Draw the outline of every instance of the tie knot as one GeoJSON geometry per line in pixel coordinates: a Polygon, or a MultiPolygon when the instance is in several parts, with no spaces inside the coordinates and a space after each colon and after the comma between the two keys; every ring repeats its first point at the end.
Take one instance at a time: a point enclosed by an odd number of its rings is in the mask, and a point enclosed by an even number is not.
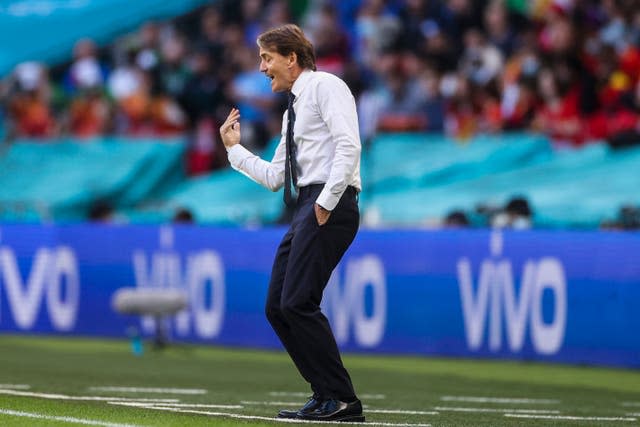
{"type": "Polygon", "coordinates": [[[290,108],[293,104],[295,100],[295,94],[294,96],[293,92],[289,92],[288,95],[288,105],[290,108]]]}

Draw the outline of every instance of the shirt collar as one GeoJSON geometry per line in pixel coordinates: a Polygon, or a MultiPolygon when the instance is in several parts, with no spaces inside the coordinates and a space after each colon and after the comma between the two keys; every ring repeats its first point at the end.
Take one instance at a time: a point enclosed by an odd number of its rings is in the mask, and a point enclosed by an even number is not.
{"type": "Polygon", "coordinates": [[[313,71],[306,68],[298,77],[294,82],[292,86],[291,92],[296,96],[296,98],[300,95],[310,80],[312,75],[313,71]]]}

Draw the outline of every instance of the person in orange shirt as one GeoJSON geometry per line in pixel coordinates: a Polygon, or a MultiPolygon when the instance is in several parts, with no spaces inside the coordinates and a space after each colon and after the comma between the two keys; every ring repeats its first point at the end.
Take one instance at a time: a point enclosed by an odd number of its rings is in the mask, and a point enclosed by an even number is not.
{"type": "Polygon", "coordinates": [[[69,132],[74,136],[82,138],[88,138],[107,133],[109,126],[111,114],[110,107],[108,103],[101,93],[100,89],[96,88],[84,91],[72,101],[69,110],[69,132]]]}
{"type": "Polygon", "coordinates": [[[17,137],[44,138],[53,136],[56,132],[56,123],[49,103],[50,93],[49,81],[46,70],[41,64],[34,62],[26,62],[18,65],[15,69],[13,75],[15,85],[14,93],[9,102],[8,115],[13,132],[17,137]]]}

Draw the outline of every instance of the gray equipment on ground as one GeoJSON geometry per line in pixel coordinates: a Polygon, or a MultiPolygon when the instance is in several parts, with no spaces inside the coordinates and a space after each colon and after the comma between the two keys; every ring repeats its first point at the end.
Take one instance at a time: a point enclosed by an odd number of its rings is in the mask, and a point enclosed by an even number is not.
{"type": "Polygon", "coordinates": [[[187,307],[187,298],[186,293],[178,289],[164,288],[140,288],[129,287],[118,289],[113,295],[111,303],[114,310],[122,314],[154,316],[156,331],[154,340],[157,347],[164,347],[167,342],[167,336],[163,322],[163,317],[173,315],[187,307]]]}

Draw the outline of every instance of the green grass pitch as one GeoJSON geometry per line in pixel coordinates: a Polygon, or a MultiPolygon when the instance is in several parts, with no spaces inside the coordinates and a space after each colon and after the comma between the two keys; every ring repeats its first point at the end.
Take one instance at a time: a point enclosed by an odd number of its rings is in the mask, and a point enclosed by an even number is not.
{"type": "MultiPolygon", "coordinates": [[[[133,356],[126,341],[3,335],[0,339],[0,426],[51,426],[74,425],[125,426],[289,425],[272,419],[280,408],[295,408],[305,402],[309,390],[285,353],[186,345],[173,345],[161,351],[146,350],[142,356],[133,356]]],[[[611,426],[640,424],[640,371],[500,361],[349,355],[344,360],[364,405],[367,424],[394,427],[427,426],[611,426]]]]}

